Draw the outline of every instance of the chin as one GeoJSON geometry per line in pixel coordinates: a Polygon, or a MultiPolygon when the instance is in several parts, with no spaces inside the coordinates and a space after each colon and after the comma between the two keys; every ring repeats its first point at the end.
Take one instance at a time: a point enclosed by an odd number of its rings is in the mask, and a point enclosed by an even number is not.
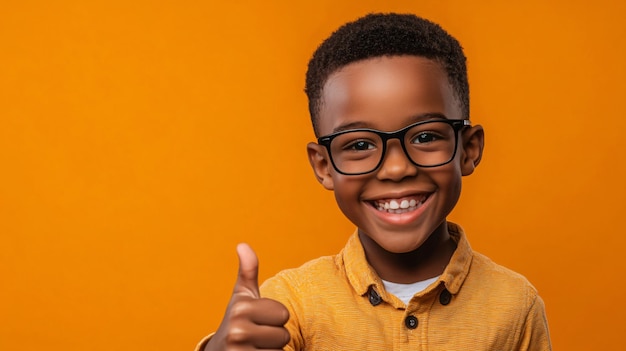
{"type": "Polygon", "coordinates": [[[377,238],[367,235],[378,246],[389,253],[400,254],[408,253],[419,249],[429,237],[428,235],[417,237],[415,235],[415,229],[408,232],[406,230],[402,232],[395,232],[379,233],[383,236],[383,240],[378,240],[377,238]]]}

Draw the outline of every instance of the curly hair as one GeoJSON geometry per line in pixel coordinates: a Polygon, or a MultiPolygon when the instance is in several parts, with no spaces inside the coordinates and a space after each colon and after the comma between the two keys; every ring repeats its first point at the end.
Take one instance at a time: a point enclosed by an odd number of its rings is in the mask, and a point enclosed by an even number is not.
{"type": "Polygon", "coordinates": [[[346,65],[358,61],[381,56],[412,55],[424,57],[438,62],[446,72],[448,79],[459,102],[463,118],[469,118],[469,86],[467,77],[466,58],[458,41],[437,24],[411,14],[380,13],[370,14],[345,24],[339,28],[318,47],[311,57],[306,74],[305,92],[308,98],[309,110],[315,134],[319,137],[318,120],[321,103],[322,91],[329,76],[346,65]]]}

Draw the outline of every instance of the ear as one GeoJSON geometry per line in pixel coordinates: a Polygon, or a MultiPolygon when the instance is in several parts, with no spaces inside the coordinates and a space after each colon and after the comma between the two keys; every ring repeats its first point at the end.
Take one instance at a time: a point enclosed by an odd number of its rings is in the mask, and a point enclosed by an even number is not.
{"type": "Polygon", "coordinates": [[[461,167],[462,175],[465,176],[472,174],[475,168],[480,162],[484,147],[484,131],[481,125],[476,125],[465,129],[461,135],[462,148],[461,167]]]}
{"type": "Polygon", "coordinates": [[[316,177],[319,182],[328,190],[334,190],[334,183],[330,171],[330,167],[332,167],[328,154],[324,146],[312,142],[307,145],[307,150],[309,161],[312,167],[316,177]]]}

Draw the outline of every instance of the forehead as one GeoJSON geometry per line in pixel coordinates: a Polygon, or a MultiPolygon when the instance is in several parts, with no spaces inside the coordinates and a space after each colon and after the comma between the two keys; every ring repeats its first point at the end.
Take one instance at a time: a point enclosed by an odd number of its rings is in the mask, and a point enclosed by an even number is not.
{"type": "Polygon", "coordinates": [[[371,128],[388,131],[397,130],[411,123],[424,114],[441,114],[451,119],[462,118],[458,102],[444,70],[436,61],[417,56],[392,56],[373,58],[349,64],[330,75],[324,86],[319,114],[319,131],[322,136],[344,129],[359,128],[371,128]]]}

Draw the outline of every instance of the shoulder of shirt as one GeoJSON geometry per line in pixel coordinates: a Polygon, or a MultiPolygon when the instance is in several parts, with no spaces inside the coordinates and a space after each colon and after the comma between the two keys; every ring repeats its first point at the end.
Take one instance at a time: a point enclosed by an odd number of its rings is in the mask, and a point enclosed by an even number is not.
{"type": "Polygon", "coordinates": [[[525,276],[508,268],[498,264],[493,261],[488,257],[474,250],[472,264],[469,277],[470,281],[475,280],[480,282],[489,281],[483,289],[498,290],[510,294],[520,294],[525,295],[529,304],[533,304],[538,295],[538,291],[529,281],[525,276]]]}
{"type": "Polygon", "coordinates": [[[347,282],[347,278],[340,262],[341,258],[341,254],[330,256],[323,256],[312,260],[305,263],[299,267],[282,270],[275,275],[267,279],[261,286],[261,291],[262,295],[273,295],[277,294],[282,295],[288,290],[298,290],[305,289],[307,286],[312,287],[322,287],[326,284],[336,284],[337,279],[344,280],[347,282]]]}

